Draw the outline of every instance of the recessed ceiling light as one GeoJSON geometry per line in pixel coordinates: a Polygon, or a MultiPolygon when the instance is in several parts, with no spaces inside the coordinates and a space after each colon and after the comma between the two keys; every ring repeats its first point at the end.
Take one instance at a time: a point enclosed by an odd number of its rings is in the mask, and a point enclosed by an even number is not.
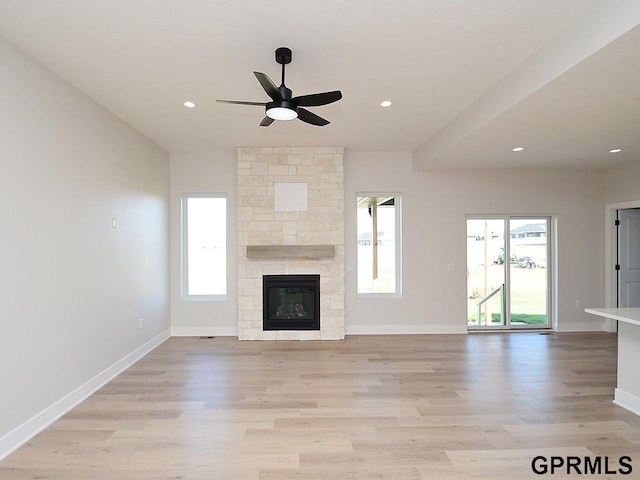
{"type": "Polygon", "coordinates": [[[392,105],[392,102],[388,100],[385,100],[380,103],[380,106],[384,108],[388,107],[392,105]]]}
{"type": "Polygon", "coordinates": [[[189,108],[195,108],[196,106],[196,104],[194,102],[190,101],[186,101],[182,104],[186,107],[189,108]]]}
{"type": "Polygon", "coordinates": [[[524,150],[526,148],[519,146],[521,147],[516,147],[511,150],[514,152],[520,152],[524,150]]]}
{"type": "Polygon", "coordinates": [[[609,150],[609,153],[618,153],[622,151],[622,148],[614,148],[609,150]]]}

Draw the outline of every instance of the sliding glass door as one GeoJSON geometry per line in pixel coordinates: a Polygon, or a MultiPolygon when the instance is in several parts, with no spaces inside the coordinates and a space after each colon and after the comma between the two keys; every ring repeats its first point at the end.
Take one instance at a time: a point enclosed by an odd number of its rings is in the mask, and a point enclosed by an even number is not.
{"type": "Polygon", "coordinates": [[[549,246],[550,217],[503,216],[487,218],[467,217],[467,320],[469,329],[490,329],[549,328],[549,295],[550,289],[549,246]]]}

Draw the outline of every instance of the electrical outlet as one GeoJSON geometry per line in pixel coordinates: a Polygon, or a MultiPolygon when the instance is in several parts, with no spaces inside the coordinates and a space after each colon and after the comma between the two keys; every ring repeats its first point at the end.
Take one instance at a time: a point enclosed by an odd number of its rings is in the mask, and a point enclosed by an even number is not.
{"type": "Polygon", "coordinates": [[[143,323],[144,319],[142,318],[140,318],[139,321],[139,329],[142,329],[143,327],[143,323]]]}
{"type": "Polygon", "coordinates": [[[433,308],[435,312],[438,312],[439,310],[439,303],[437,302],[435,302],[433,308]]]}

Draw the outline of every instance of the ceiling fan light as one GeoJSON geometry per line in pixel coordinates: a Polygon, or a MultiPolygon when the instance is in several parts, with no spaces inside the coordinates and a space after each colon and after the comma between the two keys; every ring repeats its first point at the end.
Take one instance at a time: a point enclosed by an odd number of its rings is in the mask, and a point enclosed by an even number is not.
{"type": "Polygon", "coordinates": [[[281,120],[285,121],[292,120],[298,117],[297,111],[293,109],[282,107],[273,107],[266,110],[266,115],[270,118],[277,120],[281,120]]]}

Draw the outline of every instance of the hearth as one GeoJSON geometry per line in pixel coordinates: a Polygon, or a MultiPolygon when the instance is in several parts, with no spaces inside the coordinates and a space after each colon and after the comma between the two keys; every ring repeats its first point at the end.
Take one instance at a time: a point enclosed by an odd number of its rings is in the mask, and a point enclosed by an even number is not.
{"type": "Polygon", "coordinates": [[[263,275],[263,330],[320,330],[320,275],[263,275]]]}

